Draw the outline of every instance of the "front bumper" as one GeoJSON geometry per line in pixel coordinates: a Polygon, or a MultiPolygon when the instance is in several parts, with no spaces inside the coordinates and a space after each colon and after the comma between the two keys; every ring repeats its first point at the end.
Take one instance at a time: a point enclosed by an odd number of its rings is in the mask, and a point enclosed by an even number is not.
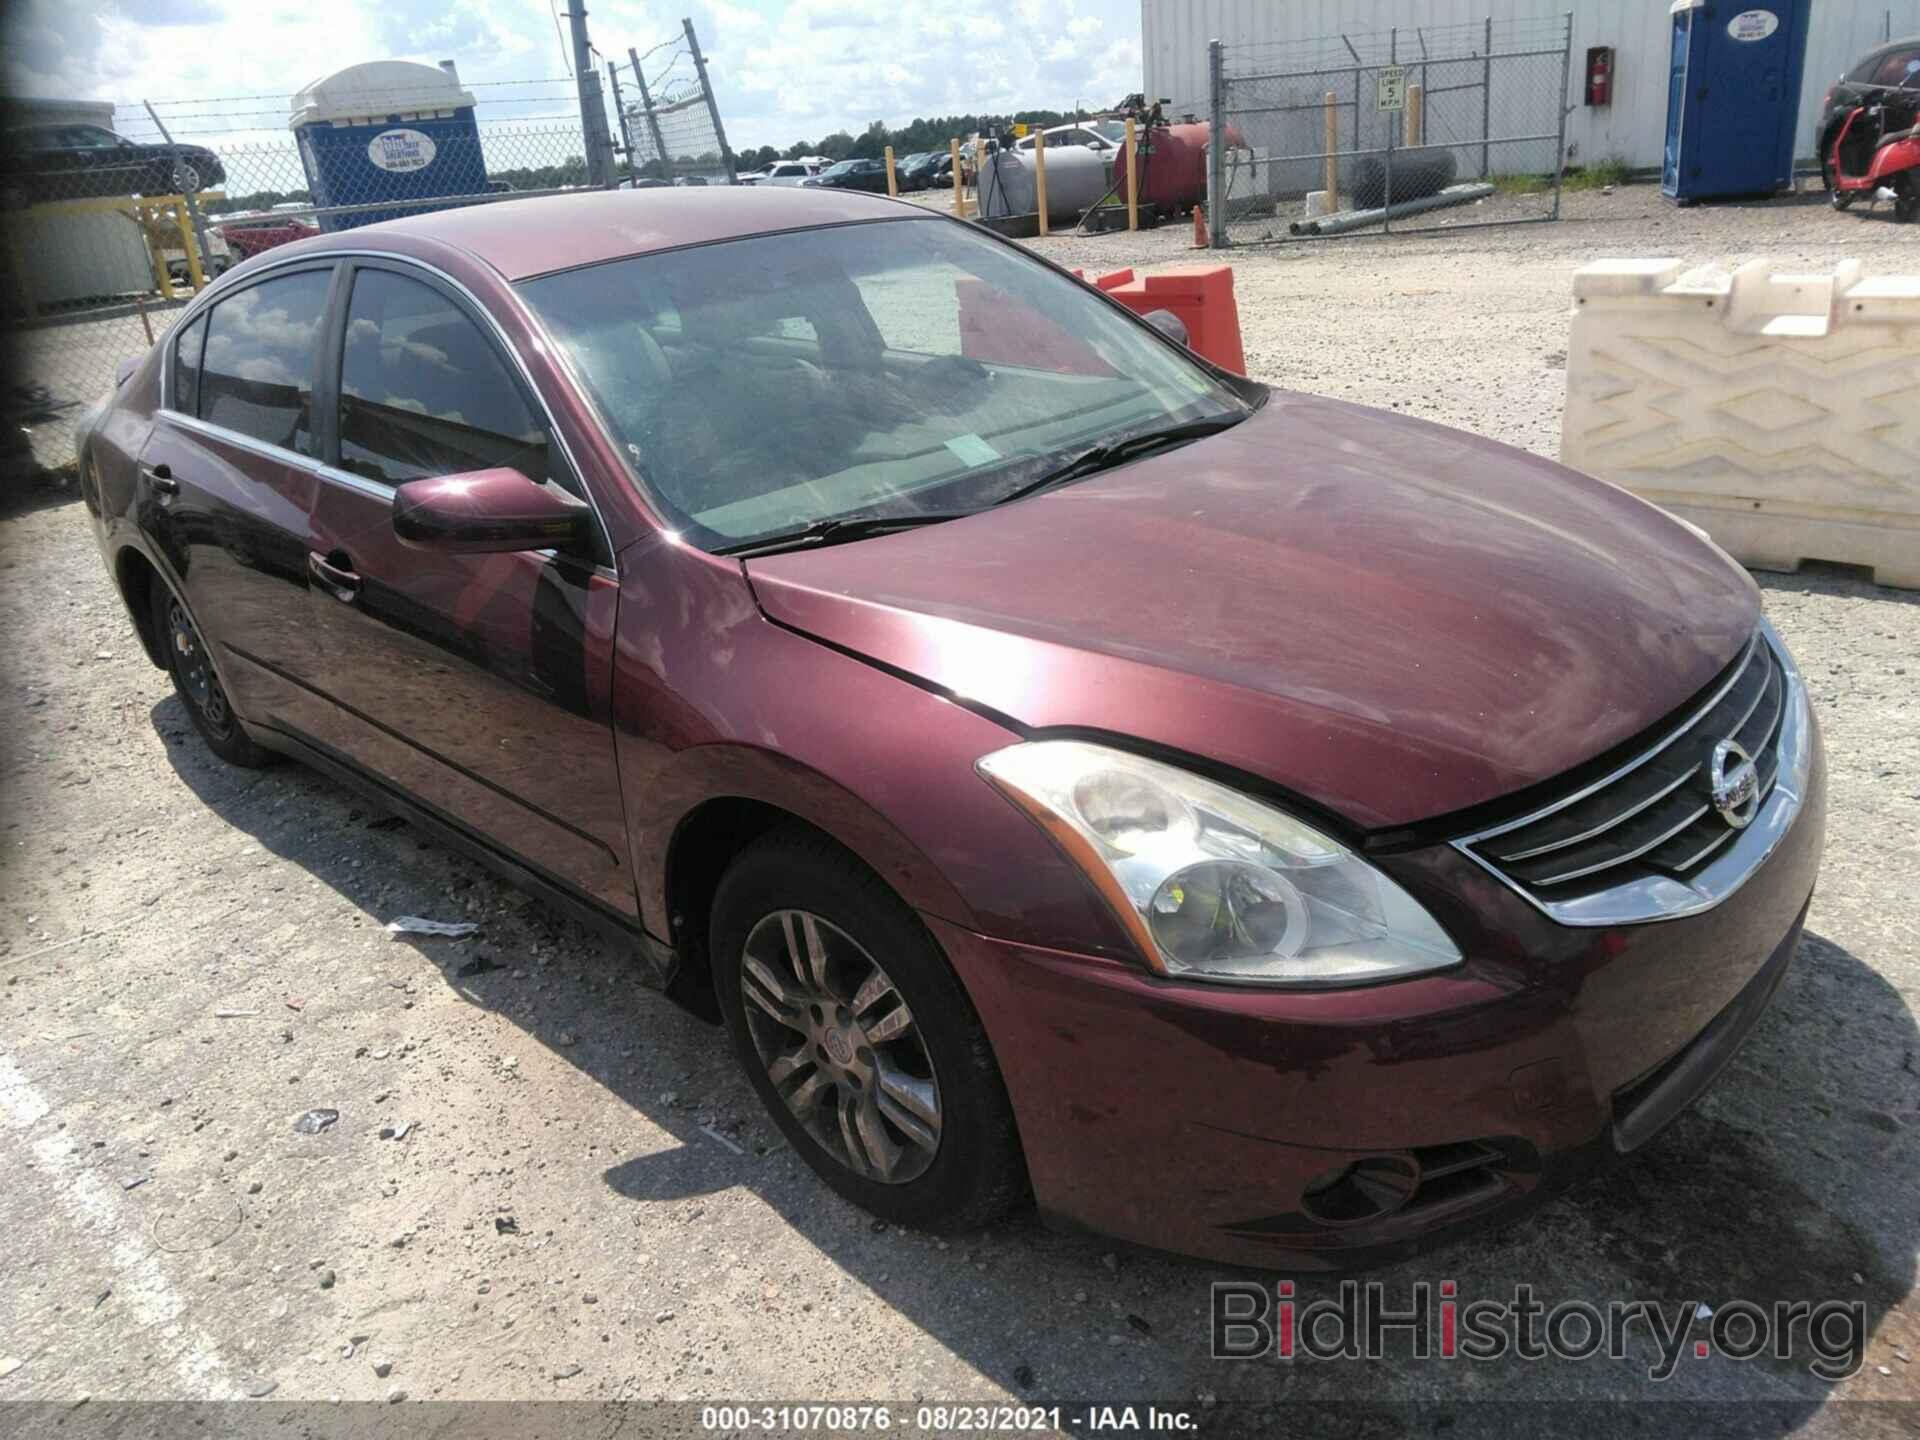
{"type": "Polygon", "coordinates": [[[1468,959],[1445,974],[1341,992],[1264,991],[1160,980],[1139,967],[1011,945],[929,918],[989,1031],[1012,1099],[1038,1204],[1050,1219],[1154,1248],[1265,1268],[1349,1269],[1394,1259],[1426,1243],[1513,1215],[1618,1154],[1644,1144],[1706,1087],[1749,1032],[1790,962],[1816,878],[1824,837],[1824,761],[1813,733],[1806,791],[1794,822],[1735,894],[1713,908],[1658,923],[1594,927],[1562,926],[1452,848],[1442,845],[1382,863],[1449,928],[1468,959]],[[1333,1190],[1359,1192],[1358,1210],[1309,1191],[1349,1164],[1360,1166],[1333,1190]]]}

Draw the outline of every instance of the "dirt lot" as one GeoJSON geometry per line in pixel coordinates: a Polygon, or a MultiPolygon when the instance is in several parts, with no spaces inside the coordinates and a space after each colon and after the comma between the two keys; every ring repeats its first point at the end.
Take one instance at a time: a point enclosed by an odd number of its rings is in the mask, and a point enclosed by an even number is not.
{"type": "MultiPolygon", "coordinates": [[[[628,959],[297,766],[241,773],[212,760],[135,639],[100,567],[81,505],[62,493],[18,492],[0,509],[0,613],[15,674],[3,693],[4,913],[0,915],[0,1398],[377,1398],[1012,1399],[1069,1404],[1164,1400],[1224,1429],[1266,1421],[1235,1402],[1404,1401],[1421,1429],[1566,1426],[1572,1417],[1470,1401],[1741,1400],[1756,1407],[1691,1414],[1702,1430],[1898,1433],[1920,1410],[1857,1403],[1920,1397],[1920,1029],[1920,729],[1920,598],[1834,574],[1761,577],[1770,610],[1807,672],[1832,759],[1830,846],[1804,949],[1760,1031],[1716,1089],[1645,1155],[1517,1225],[1376,1275],[1403,1302],[1413,1281],[1458,1280],[1466,1298],[1531,1285],[1543,1300],[1860,1301],[1869,1333],[1859,1373],[1836,1386],[1795,1360],[1683,1360],[1671,1380],[1649,1383],[1653,1342],[1636,1331],[1624,1359],[1215,1364],[1208,1359],[1208,1269],[1044,1231],[1029,1217],[950,1243],[879,1227],[822,1188],[762,1120],[717,1033],[635,986],[628,959]],[[481,922],[472,941],[394,941],[381,927],[402,913],[481,922]],[[320,1106],[340,1113],[321,1134],[296,1133],[295,1119],[320,1106]]],[[[1702,262],[1770,253],[1821,267],[1850,254],[1881,270],[1915,267],[1912,234],[1805,203],[1676,212],[1642,189],[1571,197],[1565,224],[1408,240],[1353,240],[1234,255],[1250,367],[1260,379],[1424,414],[1551,455],[1558,435],[1570,270],[1595,256],[1671,254],[1702,262]]],[[[1052,258],[1097,269],[1191,261],[1185,230],[1040,244],[1052,258]]],[[[1596,1420],[1613,1431],[1677,1411],[1596,1420]]]]}

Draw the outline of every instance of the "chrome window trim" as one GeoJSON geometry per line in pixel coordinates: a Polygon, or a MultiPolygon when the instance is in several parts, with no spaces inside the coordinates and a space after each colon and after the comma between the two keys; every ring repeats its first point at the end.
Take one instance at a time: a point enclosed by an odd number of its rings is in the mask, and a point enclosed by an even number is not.
{"type": "Polygon", "coordinates": [[[170,422],[190,431],[251,452],[271,460],[312,470],[326,469],[319,459],[204,420],[163,406],[170,422]]]}
{"type": "MultiPolygon", "coordinates": [[[[343,259],[368,259],[429,274],[455,292],[483,321],[539,407],[552,436],[579,482],[609,555],[617,555],[610,532],[587,477],[519,350],[486,305],[461,281],[431,263],[397,253],[355,248],[300,255],[266,263],[244,277],[250,283],[279,268],[331,266],[343,259]]],[[[306,456],[209,423],[172,408],[171,337],[218,302],[226,292],[245,287],[215,285],[209,285],[176,319],[163,343],[168,348],[161,367],[160,407],[170,418],[215,438],[239,444],[271,458],[301,464],[319,472],[322,477],[362,488],[371,483],[306,456]]],[[[543,345],[552,346],[543,327],[508,283],[513,302],[543,345]]],[[[393,487],[382,486],[370,493],[391,496],[393,487]]],[[[597,562],[595,568],[617,574],[617,567],[597,562]]],[[[578,380],[562,359],[565,373],[578,389],[578,380]]]]}
{"type": "Polygon", "coordinates": [[[1641,766],[1686,732],[1717,704],[1746,667],[1742,664],[1702,708],[1676,726],[1667,737],[1600,781],[1542,810],[1451,842],[1455,849],[1557,923],[1576,928],[1605,927],[1670,920],[1711,910],[1733,896],[1778,849],[1804,805],[1812,767],[1813,727],[1810,705],[1801,674],[1771,623],[1762,618],[1756,643],[1767,643],[1781,669],[1784,687],[1776,775],[1771,791],[1750,825],[1732,835],[1734,844],[1686,881],[1668,876],[1643,877],[1592,894],[1550,901],[1531,893],[1473,850],[1473,845],[1552,814],[1641,766]]]}

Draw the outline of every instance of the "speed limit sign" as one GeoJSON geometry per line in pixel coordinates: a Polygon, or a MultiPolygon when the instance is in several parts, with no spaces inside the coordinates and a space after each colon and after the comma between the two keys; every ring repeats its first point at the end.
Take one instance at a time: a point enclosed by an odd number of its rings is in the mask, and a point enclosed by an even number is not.
{"type": "Polygon", "coordinates": [[[1406,67],[1398,65],[1382,66],[1377,73],[1377,109],[1381,112],[1403,111],[1406,107],[1407,88],[1406,67]]]}

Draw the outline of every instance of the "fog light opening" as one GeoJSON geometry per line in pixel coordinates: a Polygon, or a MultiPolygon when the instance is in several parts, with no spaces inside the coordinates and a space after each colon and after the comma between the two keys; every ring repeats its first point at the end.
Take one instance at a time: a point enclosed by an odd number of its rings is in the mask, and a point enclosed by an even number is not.
{"type": "Polygon", "coordinates": [[[1411,1156],[1377,1155],[1350,1162],[1321,1173],[1304,1187],[1300,1204],[1303,1211],[1317,1222],[1329,1225],[1355,1225],[1379,1219],[1397,1212],[1412,1196],[1419,1182],[1419,1165],[1411,1156]]]}

